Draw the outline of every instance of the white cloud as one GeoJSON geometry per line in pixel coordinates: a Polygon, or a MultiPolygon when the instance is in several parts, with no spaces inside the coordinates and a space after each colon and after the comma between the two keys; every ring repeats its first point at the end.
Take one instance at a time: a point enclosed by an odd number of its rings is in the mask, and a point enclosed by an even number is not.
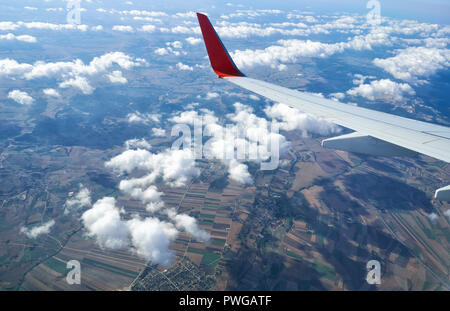
{"type": "Polygon", "coordinates": [[[153,147],[143,138],[141,139],[131,139],[126,141],[125,144],[124,144],[127,149],[140,149],[138,148],[150,150],[153,147]]]}
{"type": "Polygon", "coordinates": [[[178,13],[177,13],[172,16],[179,18],[196,18],[196,13],[192,11],[188,11],[190,12],[178,13]]]}
{"type": "MultiPolygon", "coordinates": [[[[115,199],[111,197],[105,197],[94,204],[92,208],[82,215],[82,220],[88,235],[95,238],[100,246],[113,249],[128,248],[139,256],[151,262],[168,266],[174,260],[174,252],[169,249],[169,244],[175,240],[180,230],[184,230],[198,240],[204,242],[209,241],[209,235],[198,227],[196,220],[190,216],[176,213],[173,208],[165,211],[171,222],[162,221],[156,217],[148,217],[143,219],[135,215],[129,220],[124,220],[121,216],[125,211],[121,208],[117,207],[115,199]]],[[[195,166],[193,156],[190,150],[167,150],[158,154],[154,154],[139,148],[138,144],[142,144],[143,140],[132,140],[125,143],[126,147],[132,145],[138,149],[128,150],[108,161],[105,165],[119,171],[131,172],[135,171],[144,172],[143,177],[124,179],[120,182],[119,189],[131,197],[145,204],[148,212],[157,213],[165,207],[161,198],[162,194],[153,183],[160,175],[166,183],[172,186],[182,186],[191,178],[198,175],[199,171],[195,166]]]]}
{"type": "Polygon", "coordinates": [[[20,232],[24,234],[29,238],[35,239],[36,238],[40,235],[44,234],[48,234],[50,231],[52,226],[54,226],[55,222],[54,220],[51,220],[47,222],[42,224],[43,225],[36,226],[30,229],[31,228],[21,227],[20,232]]]}
{"type": "Polygon", "coordinates": [[[190,178],[197,176],[199,173],[198,167],[196,169],[194,155],[190,149],[176,150],[169,149],[158,154],[154,154],[146,150],[139,149],[135,150],[128,150],[106,162],[105,165],[118,171],[131,173],[135,170],[147,171],[149,175],[154,177],[161,176],[163,180],[169,185],[180,186],[185,185],[190,178]]]}
{"type": "Polygon", "coordinates": [[[176,65],[177,69],[187,71],[193,71],[193,67],[182,63],[180,62],[179,61],[176,65]]]}
{"type": "Polygon", "coordinates": [[[153,263],[158,263],[168,267],[174,258],[174,253],[168,248],[170,243],[177,237],[178,232],[174,226],[171,223],[163,222],[156,218],[149,218],[143,219],[133,218],[126,223],[131,236],[131,239],[134,250],[138,255],[153,263]]]}
{"type": "Polygon", "coordinates": [[[132,26],[126,25],[114,25],[112,28],[113,31],[126,32],[133,32],[134,30],[132,26]]]}
{"type": "Polygon", "coordinates": [[[354,77],[353,84],[358,85],[362,84],[368,79],[374,79],[377,77],[371,76],[367,76],[360,74],[354,74],[354,77]]]}
{"type": "Polygon", "coordinates": [[[160,128],[152,128],[152,130],[153,136],[158,137],[165,137],[166,134],[164,129],[160,128]]]}
{"type": "Polygon", "coordinates": [[[191,110],[190,111],[186,111],[182,112],[175,116],[169,119],[169,121],[176,123],[194,125],[195,120],[196,121],[201,122],[203,124],[214,124],[218,122],[218,118],[214,116],[213,112],[209,110],[201,110],[203,113],[203,115],[199,115],[197,111],[191,110]]]}
{"type": "Polygon", "coordinates": [[[154,53],[162,56],[165,55],[169,54],[169,50],[165,48],[159,48],[155,50],[154,53]]]}
{"type": "Polygon", "coordinates": [[[177,49],[181,49],[183,46],[181,41],[174,41],[172,42],[166,42],[166,45],[169,46],[170,46],[177,49]]]}
{"type": "Polygon", "coordinates": [[[206,100],[209,100],[220,97],[220,95],[218,93],[214,92],[207,92],[206,96],[205,97],[206,100]]]}
{"type": "Polygon", "coordinates": [[[347,49],[354,50],[370,50],[373,46],[380,45],[386,45],[390,44],[390,38],[386,33],[374,31],[364,36],[355,36],[350,40],[345,42],[331,43],[324,43],[308,40],[299,40],[295,39],[287,40],[279,40],[277,45],[270,46],[262,50],[260,49],[253,50],[249,49],[243,50],[237,50],[231,53],[236,65],[241,68],[252,67],[258,65],[267,65],[273,68],[279,68],[280,63],[295,63],[303,57],[318,57],[323,58],[328,57],[336,53],[341,53],[347,49]]]}
{"type": "Polygon", "coordinates": [[[167,16],[167,13],[159,11],[155,11],[139,10],[125,10],[121,11],[117,11],[119,14],[137,16],[143,16],[156,17],[160,17],[167,16]]]}
{"type": "Polygon", "coordinates": [[[140,123],[144,124],[155,123],[159,123],[160,121],[161,115],[159,114],[149,114],[151,113],[144,114],[139,112],[135,112],[133,113],[129,113],[127,116],[127,121],[130,123],[140,123]]]}
{"type": "Polygon", "coordinates": [[[44,22],[17,22],[17,26],[20,27],[24,27],[28,29],[50,30],[58,31],[65,30],[79,30],[84,32],[88,29],[87,25],[65,24],[55,24],[44,22]]]}
{"type": "Polygon", "coordinates": [[[422,77],[426,78],[432,75],[437,71],[446,67],[450,66],[450,49],[444,49],[420,47],[410,47],[406,49],[398,51],[397,55],[393,57],[385,59],[376,59],[372,62],[377,66],[392,74],[395,78],[407,81],[413,83],[422,83],[425,81],[418,79],[422,77]]]}
{"type": "Polygon", "coordinates": [[[156,26],[148,24],[149,25],[143,25],[139,30],[146,32],[149,32],[150,33],[155,31],[156,30],[156,26]]]}
{"type": "Polygon", "coordinates": [[[167,212],[168,216],[175,222],[175,226],[179,229],[184,230],[198,240],[202,242],[207,242],[210,238],[209,234],[205,231],[199,228],[195,218],[185,214],[177,214],[174,209],[168,209],[167,212]]]}
{"type": "Polygon", "coordinates": [[[85,227],[87,230],[87,235],[91,237],[95,237],[99,245],[102,247],[113,249],[118,249],[126,247],[128,244],[128,229],[125,223],[121,220],[121,216],[123,210],[116,206],[116,202],[114,198],[110,197],[104,197],[96,202],[91,208],[82,214],[81,218],[85,227]]]}
{"type": "Polygon", "coordinates": [[[58,8],[47,8],[44,10],[51,12],[61,11],[60,12],[64,11],[64,9],[60,7],[58,8]]]}
{"type": "Polygon", "coordinates": [[[11,41],[14,40],[21,41],[29,43],[36,43],[37,41],[35,37],[28,35],[21,35],[17,36],[11,33],[9,33],[5,35],[0,35],[0,40],[7,40],[11,41]]]}
{"type": "Polygon", "coordinates": [[[8,21],[4,22],[6,21],[2,22],[0,22],[0,30],[3,31],[14,30],[18,28],[20,26],[13,22],[8,21]]]}
{"type": "Polygon", "coordinates": [[[208,159],[217,159],[227,166],[230,179],[242,184],[248,184],[252,183],[252,179],[248,171],[248,166],[241,161],[250,161],[258,163],[268,160],[271,155],[271,144],[278,144],[281,154],[285,151],[288,144],[282,135],[270,132],[270,124],[266,119],[257,117],[249,106],[238,103],[234,103],[235,112],[227,115],[227,118],[233,122],[225,127],[218,123],[218,119],[213,112],[206,109],[199,109],[204,115],[199,115],[197,111],[185,111],[169,119],[172,122],[192,125],[196,122],[205,126],[203,134],[210,137],[203,146],[203,156],[208,159]]]}
{"type": "Polygon", "coordinates": [[[341,92],[337,92],[335,93],[331,93],[330,95],[331,99],[337,100],[337,101],[341,100],[345,98],[345,94],[341,92]]]}
{"type": "Polygon", "coordinates": [[[189,44],[194,45],[198,44],[202,42],[202,39],[193,37],[189,37],[185,39],[189,44]]]}
{"type": "Polygon", "coordinates": [[[41,78],[53,78],[60,82],[58,87],[65,88],[72,87],[80,90],[85,94],[91,94],[98,84],[103,82],[116,83],[126,83],[126,79],[123,77],[121,72],[113,69],[117,66],[123,69],[128,70],[134,67],[147,65],[146,61],[140,58],[134,58],[121,52],[111,52],[98,57],[94,57],[90,63],[86,65],[79,59],[69,62],[47,62],[38,61],[32,65],[23,63],[21,64],[14,60],[10,59],[4,59],[0,60],[0,76],[7,76],[11,78],[19,78],[29,80],[41,78]]]}
{"type": "Polygon", "coordinates": [[[201,31],[199,26],[192,27],[182,26],[179,26],[181,25],[170,28],[171,29],[167,28],[168,29],[161,28],[160,31],[165,32],[170,32],[176,34],[201,34],[201,31]]]}
{"type": "Polygon", "coordinates": [[[31,105],[34,101],[34,99],[25,92],[18,90],[13,90],[8,93],[8,98],[12,99],[13,100],[22,105],[31,105]]]}
{"type": "Polygon", "coordinates": [[[272,106],[266,107],[264,111],[268,117],[278,120],[278,124],[282,130],[290,131],[295,130],[302,130],[303,135],[307,135],[308,132],[315,133],[322,135],[327,135],[339,132],[339,127],[332,123],[308,114],[302,113],[298,110],[289,106],[284,104],[279,103],[272,106]]]}
{"type": "Polygon", "coordinates": [[[431,223],[432,221],[433,223],[438,221],[439,217],[436,213],[435,214],[434,212],[429,214],[426,216],[430,219],[431,223]]]}
{"type": "Polygon", "coordinates": [[[59,85],[60,88],[68,88],[72,87],[80,90],[83,94],[87,95],[92,94],[95,89],[95,88],[91,86],[88,80],[84,77],[79,76],[62,82],[59,85]]]}
{"type": "Polygon", "coordinates": [[[139,188],[144,185],[141,181],[143,179],[130,179],[128,180],[122,180],[119,185],[119,189],[126,193],[131,197],[140,201],[145,204],[150,203],[156,203],[161,201],[161,196],[163,193],[158,191],[157,186],[151,185],[146,188],[139,188]]]}
{"type": "Polygon", "coordinates": [[[253,183],[253,179],[248,171],[248,166],[234,159],[233,159],[228,163],[229,167],[229,171],[228,169],[229,176],[232,180],[236,181],[242,185],[251,184],[253,183]]]}
{"type": "Polygon", "coordinates": [[[414,95],[415,91],[411,87],[411,86],[405,83],[399,83],[392,81],[388,79],[379,80],[371,81],[370,84],[362,84],[347,91],[347,94],[354,96],[360,96],[372,100],[383,99],[389,101],[396,102],[400,102],[404,100],[406,95],[414,95]]]}
{"type": "Polygon", "coordinates": [[[46,95],[50,97],[60,97],[60,96],[59,92],[52,88],[47,88],[49,89],[45,89],[44,88],[43,93],[46,95]]]}
{"type": "Polygon", "coordinates": [[[90,193],[89,189],[80,184],[80,189],[78,193],[74,195],[69,196],[65,203],[65,209],[64,213],[66,214],[80,208],[90,206],[91,204],[91,200],[90,193]]]}
{"type": "Polygon", "coordinates": [[[118,70],[116,70],[109,74],[106,74],[106,76],[109,80],[112,83],[121,84],[125,84],[128,82],[126,78],[124,77],[123,76],[122,72],[118,70]]]}
{"type": "Polygon", "coordinates": [[[0,76],[19,76],[25,74],[25,73],[30,71],[33,69],[33,65],[23,63],[21,64],[16,61],[12,59],[6,58],[8,59],[0,59],[0,76]]]}
{"type": "Polygon", "coordinates": [[[93,26],[92,25],[91,30],[96,31],[102,31],[104,29],[102,25],[96,25],[98,26],[93,26]]]}

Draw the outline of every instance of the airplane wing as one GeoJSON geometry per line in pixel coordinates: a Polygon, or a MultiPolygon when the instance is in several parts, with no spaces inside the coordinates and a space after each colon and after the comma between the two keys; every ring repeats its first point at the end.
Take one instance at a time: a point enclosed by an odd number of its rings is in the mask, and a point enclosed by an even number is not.
{"type": "MultiPolygon", "coordinates": [[[[432,124],[364,108],[346,104],[290,89],[259,80],[246,77],[236,66],[209,20],[207,16],[197,13],[198,19],[211,65],[218,77],[265,97],[273,101],[283,103],[298,109],[303,112],[319,117],[355,131],[355,132],[323,140],[322,147],[366,154],[385,156],[413,156],[419,153],[450,163],[450,128],[443,126],[432,124]]],[[[441,200],[450,201],[450,185],[436,190],[435,197],[441,200]]]]}

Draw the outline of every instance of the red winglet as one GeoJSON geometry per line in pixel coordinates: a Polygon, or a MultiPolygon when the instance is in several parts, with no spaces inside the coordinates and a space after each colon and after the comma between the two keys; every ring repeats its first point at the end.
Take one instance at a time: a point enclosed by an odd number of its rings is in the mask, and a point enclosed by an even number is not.
{"type": "Polygon", "coordinates": [[[246,76],[241,73],[233,61],[212,25],[209,20],[207,16],[203,14],[197,13],[197,15],[200,26],[205,44],[212,68],[219,77],[220,78],[231,76],[246,76]]]}

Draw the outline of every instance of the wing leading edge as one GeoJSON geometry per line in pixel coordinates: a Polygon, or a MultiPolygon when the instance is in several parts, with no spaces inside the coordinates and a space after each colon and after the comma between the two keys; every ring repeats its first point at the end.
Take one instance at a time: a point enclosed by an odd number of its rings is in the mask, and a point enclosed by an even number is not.
{"type": "MultiPolygon", "coordinates": [[[[393,156],[412,156],[420,153],[450,163],[450,128],[433,124],[401,117],[377,111],[338,102],[247,77],[237,68],[220,39],[209,20],[204,14],[197,13],[198,18],[212,68],[220,78],[274,101],[283,103],[296,108],[303,112],[319,117],[357,132],[323,140],[322,144],[324,147],[366,154],[393,156]]],[[[450,200],[450,185],[436,190],[436,198],[444,200],[450,200]]]]}

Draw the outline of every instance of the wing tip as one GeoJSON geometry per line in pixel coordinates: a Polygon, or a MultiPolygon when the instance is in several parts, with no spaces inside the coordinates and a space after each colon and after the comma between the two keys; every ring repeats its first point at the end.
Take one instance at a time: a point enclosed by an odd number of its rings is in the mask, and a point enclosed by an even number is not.
{"type": "Polygon", "coordinates": [[[245,76],[237,67],[226,49],[217,33],[211,23],[209,19],[205,14],[197,12],[197,16],[201,30],[204,42],[206,47],[210,62],[212,68],[218,76],[219,78],[228,77],[241,77],[245,76]]]}

